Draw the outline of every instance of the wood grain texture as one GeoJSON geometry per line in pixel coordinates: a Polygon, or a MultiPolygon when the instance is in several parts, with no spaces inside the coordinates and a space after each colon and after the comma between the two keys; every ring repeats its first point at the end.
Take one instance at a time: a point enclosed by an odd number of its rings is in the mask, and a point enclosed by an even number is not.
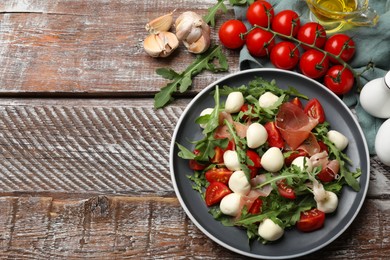
{"type": "MultiPolygon", "coordinates": [[[[182,100],[161,110],[154,110],[152,100],[129,99],[125,100],[65,100],[61,99],[12,101],[7,99],[0,100],[0,177],[0,189],[4,192],[62,192],[79,193],[98,192],[128,194],[172,194],[172,190],[169,171],[169,149],[174,128],[180,116],[189,100],[182,100]]],[[[390,198],[389,178],[389,168],[378,162],[376,158],[372,158],[372,174],[369,194],[376,198],[390,198]]]]}
{"type": "MultiPolygon", "coordinates": [[[[223,248],[205,236],[185,215],[176,199],[172,198],[145,197],[140,198],[99,196],[83,200],[61,199],[50,197],[0,197],[0,258],[47,259],[69,259],[92,258],[105,259],[109,258],[128,259],[164,259],[168,258],[183,259],[191,258],[212,259],[217,257],[227,259],[245,259],[240,256],[223,248]]],[[[390,231],[386,228],[382,228],[390,225],[389,207],[385,210],[381,207],[382,202],[377,200],[368,200],[359,216],[348,230],[330,245],[315,253],[300,259],[312,259],[316,258],[325,259],[384,259],[390,254],[389,241],[390,231]]]]}
{"type": "MultiPolygon", "coordinates": [[[[160,59],[151,58],[143,51],[143,40],[148,35],[144,27],[148,21],[173,10],[172,3],[168,1],[141,1],[127,0],[123,1],[89,0],[83,1],[73,0],[67,1],[63,0],[41,1],[27,0],[23,1],[12,0],[0,2],[0,62],[2,66],[0,73],[0,96],[18,95],[37,95],[37,93],[53,96],[149,96],[158,90],[168,82],[154,72],[158,67],[171,67],[179,72],[183,70],[194,60],[195,56],[187,52],[183,45],[168,58],[160,59]]],[[[221,76],[205,72],[205,77],[196,77],[193,83],[193,91],[197,92],[221,76]]],[[[202,15],[215,1],[197,1],[195,9],[192,3],[190,8],[202,15]]],[[[238,70],[238,51],[226,51],[231,66],[230,73],[238,70]]],[[[176,6],[175,19],[181,13],[188,10],[189,1],[179,1],[176,6]]],[[[212,32],[213,43],[217,43],[217,26],[212,32]]],[[[226,18],[232,17],[232,10],[226,14],[226,18]]]]}

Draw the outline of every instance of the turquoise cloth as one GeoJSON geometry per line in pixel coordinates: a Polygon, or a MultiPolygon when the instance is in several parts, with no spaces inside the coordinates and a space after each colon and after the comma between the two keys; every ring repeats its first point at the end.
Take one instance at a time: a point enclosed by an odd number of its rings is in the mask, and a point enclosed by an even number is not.
{"type": "MultiPolygon", "coordinates": [[[[375,68],[365,72],[361,78],[361,82],[362,86],[369,81],[376,78],[383,77],[390,68],[390,0],[371,0],[370,5],[380,16],[378,23],[375,27],[356,27],[342,32],[354,38],[356,49],[355,57],[350,61],[350,64],[358,73],[365,69],[367,64],[371,61],[375,64],[375,68]]],[[[359,103],[359,98],[355,91],[351,91],[348,95],[344,96],[343,100],[347,106],[355,109],[359,124],[360,124],[365,135],[371,156],[375,154],[375,136],[384,119],[374,118],[363,110],[359,103]]],[[[268,0],[274,7],[275,13],[285,9],[294,9],[300,16],[302,24],[309,21],[309,10],[304,0],[268,0]]],[[[244,46],[240,53],[239,66],[241,70],[264,67],[273,67],[268,58],[262,59],[255,58],[249,54],[247,48],[244,46]]],[[[242,20],[249,26],[245,17],[247,7],[235,7],[234,9],[236,18],[242,20]]]]}

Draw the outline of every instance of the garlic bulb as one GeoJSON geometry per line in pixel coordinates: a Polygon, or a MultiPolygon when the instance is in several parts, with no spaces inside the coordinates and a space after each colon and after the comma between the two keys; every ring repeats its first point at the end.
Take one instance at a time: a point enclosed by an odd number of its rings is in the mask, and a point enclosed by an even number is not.
{"type": "Polygon", "coordinates": [[[175,21],[176,33],[177,38],[181,41],[183,41],[183,43],[189,52],[196,53],[201,53],[205,51],[209,48],[210,44],[210,29],[207,23],[205,23],[201,16],[196,13],[191,11],[188,11],[181,14],[175,21]]]}
{"type": "Polygon", "coordinates": [[[177,39],[176,35],[170,32],[163,31],[156,34],[150,34],[144,41],[144,48],[145,50],[150,56],[155,57],[166,57],[168,56],[178,47],[179,43],[178,39],[177,39]]]}
{"type": "Polygon", "coordinates": [[[154,19],[146,24],[145,28],[149,33],[154,34],[158,34],[159,32],[168,31],[169,31],[173,23],[173,14],[175,11],[175,10],[170,13],[164,15],[154,19]]]}

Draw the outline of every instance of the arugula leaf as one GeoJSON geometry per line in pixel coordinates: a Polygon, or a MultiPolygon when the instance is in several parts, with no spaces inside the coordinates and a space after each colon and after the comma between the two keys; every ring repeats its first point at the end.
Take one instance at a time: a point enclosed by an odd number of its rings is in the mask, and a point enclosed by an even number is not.
{"type": "Polygon", "coordinates": [[[209,48],[205,53],[197,55],[195,61],[188,66],[182,73],[178,73],[171,69],[165,68],[160,68],[156,70],[156,73],[164,78],[171,80],[165,87],[161,88],[160,92],[155,95],[154,100],[154,106],[156,109],[164,107],[165,105],[173,100],[172,95],[174,92],[179,91],[180,93],[184,93],[191,86],[192,82],[192,78],[200,73],[205,70],[211,71],[215,73],[229,70],[226,56],[224,55],[220,46],[216,45],[209,48]],[[218,61],[218,67],[214,63],[215,59],[218,61]]]}
{"type": "Polygon", "coordinates": [[[255,0],[229,0],[229,3],[234,6],[235,5],[244,5],[248,4],[248,5],[252,4],[255,0]]]}
{"type": "Polygon", "coordinates": [[[218,0],[216,4],[208,9],[207,15],[203,16],[203,20],[207,23],[209,23],[213,28],[215,25],[215,16],[218,10],[222,10],[224,14],[225,13],[227,12],[227,9],[224,3],[224,0],[218,0]]]}

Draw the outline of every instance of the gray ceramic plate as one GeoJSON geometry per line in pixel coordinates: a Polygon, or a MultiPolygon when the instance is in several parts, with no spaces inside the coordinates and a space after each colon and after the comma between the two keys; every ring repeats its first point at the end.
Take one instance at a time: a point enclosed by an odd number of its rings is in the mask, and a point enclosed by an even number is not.
{"type": "Polygon", "coordinates": [[[222,246],[237,253],[254,258],[283,259],[297,257],[311,253],[324,247],[341,235],[350,225],[357,215],[364,201],[369,183],[369,155],[367,145],[361,129],[353,115],[340,99],[319,83],[300,74],[293,72],[275,69],[254,69],[240,72],[221,79],[208,86],[195,97],[184,111],[178,123],[173,135],[170,152],[170,168],[173,185],[177,196],[183,208],[188,216],[199,229],[210,238],[222,246]],[[213,97],[210,93],[214,90],[216,85],[222,86],[227,85],[233,87],[238,87],[249,82],[256,77],[261,77],[267,80],[275,79],[277,84],[281,88],[294,87],[310,98],[316,97],[324,107],[327,120],[330,124],[332,129],[338,130],[348,137],[350,143],[345,152],[353,161],[352,169],[361,168],[362,172],[360,179],[361,190],[357,193],[348,187],[344,187],[339,202],[339,206],[335,214],[327,215],[325,225],[322,229],[309,233],[301,233],[294,228],[285,232],[284,236],[275,243],[264,245],[256,240],[249,244],[245,231],[237,227],[225,227],[208,213],[208,209],[198,192],[194,191],[191,187],[192,183],[186,176],[192,174],[187,161],[177,157],[178,150],[176,143],[182,144],[191,150],[194,149],[188,140],[198,140],[202,138],[201,128],[194,122],[204,108],[214,107],[213,97]]]}

